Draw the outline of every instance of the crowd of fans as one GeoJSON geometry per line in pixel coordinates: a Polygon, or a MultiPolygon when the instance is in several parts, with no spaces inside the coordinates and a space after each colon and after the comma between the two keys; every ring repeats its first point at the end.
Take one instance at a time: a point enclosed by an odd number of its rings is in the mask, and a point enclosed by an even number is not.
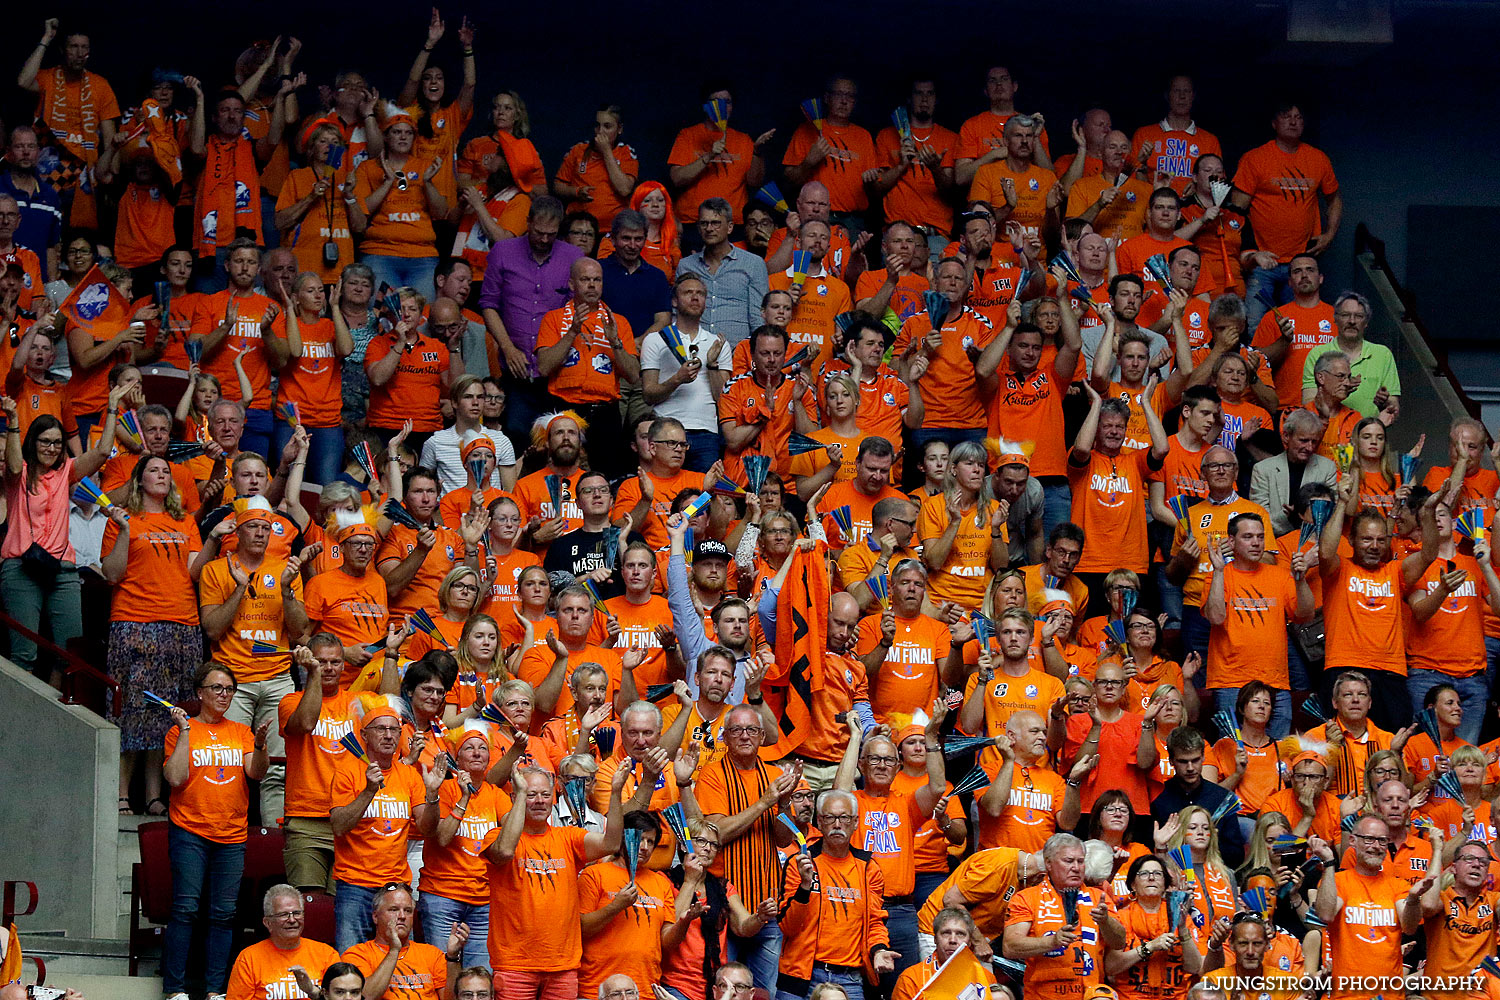
{"type": "MultiPolygon", "coordinates": [[[[1007,66],[985,71],[986,108],[950,131],[928,78],[873,136],[854,80],[835,75],[787,142],[736,130],[729,86],[705,86],[702,115],[645,174],[612,104],[553,172],[539,158],[522,94],[501,90],[474,128],[481,38],[434,13],[400,94],[388,101],[358,72],[308,76],[296,38],[247,48],[223,88],[166,69],[123,104],[89,64],[91,38],[48,21],[17,82],[37,95],[35,123],[10,129],[0,188],[6,614],[59,645],[107,631],[107,670],[123,689],[119,812],[168,817],[173,904],[161,971],[169,1000],[186,1000],[188,956],[201,938],[208,997],[689,1000],[1036,997],[1052,1000],[1403,996],[1411,973],[1423,996],[1496,997],[1496,745],[1478,746],[1500,645],[1500,592],[1488,530],[1500,479],[1484,465],[1485,427],[1458,420],[1438,461],[1387,447],[1402,391],[1390,350],[1365,340],[1369,303],[1324,289],[1320,260],[1342,221],[1338,181],[1294,102],[1267,108],[1267,141],[1233,159],[1195,119],[1192,80],[1169,80],[1164,118],[1126,133],[1099,107],[1049,129],[1007,66]],[[284,831],[286,879],[264,897],[266,939],[233,955],[231,930],[251,818],[284,831]],[[334,941],[303,937],[307,893],[333,893],[334,941]]],[[[57,684],[63,664],[16,630],[10,660],[57,684]]]]}

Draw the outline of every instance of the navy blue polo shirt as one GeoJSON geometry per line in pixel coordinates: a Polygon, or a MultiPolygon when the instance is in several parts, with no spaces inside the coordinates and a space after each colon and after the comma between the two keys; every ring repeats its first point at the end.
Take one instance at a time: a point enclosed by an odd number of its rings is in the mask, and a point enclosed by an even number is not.
{"type": "Polygon", "coordinates": [[[59,245],[61,239],[62,217],[59,198],[55,190],[45,181],[38,179],[38,192],[31,195],[13,185],[11,170],[4,163],[0,163],[0,193],[12,195],[20,205],[21,223],[14,236],[15,243],[35,252],[40,260],[44,281],[54,280],[58,276],[48,273],[47,251],[49,247],[59,245]]]}
{"type": "Polygon", "coordinates": [[[627,273],[617,255],[612,255],[599,261],[603,274],[603,301],[611,310],[624,316],[630,324],[633,333],[638,338],[651,328],[657,313],[671,311],[671,287],[664,273],[642,259],[633,273],[627,273]]]}

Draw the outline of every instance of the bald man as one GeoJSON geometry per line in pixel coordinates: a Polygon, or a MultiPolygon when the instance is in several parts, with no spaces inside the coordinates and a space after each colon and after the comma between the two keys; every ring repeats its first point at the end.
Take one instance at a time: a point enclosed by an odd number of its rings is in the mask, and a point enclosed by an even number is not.
{"type": "Polygon", "coordinates": [[[770,238],[766,260],[767,271],[771,274],[785,270],[792,264],[792,252],[801,248],[798,238],[801,226],[810,221],[822,221],[828,223],[831,231],[825,263],[830,273],[852,283],[857,275],[851,269],[855,249],[863,246],[868,237],[862,235],[857,248],[851,243],[848,230],[831,219],[831,200],[828,188],[820,181],[810,181],[801,187],[793,210],[787,214],[786,226],[775,231],[770,238]]]}
{"type": "Polygon", "coordinates": [[[1007,846],[1026,852],[1038,851],[1052,833],[1074,829],[1081,815],[1081,781],[1096,765],[1097,755],[1082,754],[1074,764],[1066,781],[1047,766],[1046,720],[1035,710],[1023,709],[1012,714],[1006,724],[1004,735],[997,739],[994,753],[987,752],[982,762],[994,779],[980,799],[979,849],[1007,846]]]}
{"type": "Polygon", "coordinates": [[[629,320],[602,304],[603,272],[598,261],[584,257],[572,262],[569,278],[570,300],[544,316],[537,335],[536,356],[538,370],[547,380],[549,393],[588,421],[591,466],[613,477],[625,474],[629,452],[624,439],[618,403],[622,386],[639,386],[640,374],[637,348],[629,320]]]}
{"type": "Polygon", "coordinates": [[[1128,170],[1127,161],[1130,149],[1130,138],[1120,130],[1110,130],[1102,142],[1099,161],[1089,157],[1089,162],[1101,167],[1089,175],[1069,180],[1075,172],[1071,167],[1061,181],[1066,191],[1066,218],[1084,218],[1100,235],[1119,241],[1139,235],[1144,231],[1151,187],[1145,180],[1128,170]]]}
{"type": "MultiPolygon", "coordinates": [[[[1069,174],[1074,178],[1097,175],[1104,170],[1103,152],[1106,140],[1113,130],[1111,115],[1107,110],[1095,107],[1089,109],[1073,123],[1073,135],[1078,144],[1078,153],[1060,156],[1054,161],[1053,170],[1063,181],[1066,188],[1069,174]]],[[[1126,136],[1126,154],[1129,152],[1129,140],[1126,136]]]]}

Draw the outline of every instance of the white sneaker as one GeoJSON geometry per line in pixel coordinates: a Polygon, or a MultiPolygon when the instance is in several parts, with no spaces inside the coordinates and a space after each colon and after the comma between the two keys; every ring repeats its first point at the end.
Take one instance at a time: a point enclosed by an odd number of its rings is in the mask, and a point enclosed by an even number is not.
{"type": "Polygon", "coordinates": [[[164,998],[164,1000],[190,1000],[189,995],[184,992],[180,992],[171,995],[164,998]]]}
{"type": "Polygon", "coordinates": [[[209,994],[204,1000],[228,1000],[225,994],[219,993],[221,994],[209,994]]]}

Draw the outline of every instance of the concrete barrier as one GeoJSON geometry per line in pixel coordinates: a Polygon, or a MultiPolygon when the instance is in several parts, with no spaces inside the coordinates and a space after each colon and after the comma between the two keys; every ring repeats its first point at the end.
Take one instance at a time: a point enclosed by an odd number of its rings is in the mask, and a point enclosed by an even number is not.
{"type": "Polygon", "coordinates": [[[54,689],[0,657],[0,733],[4,733],[0,764],[0,823],[5,849],[0,852],[0,880],[34,881],[39,897],[35,912],[17,922],[22,933],[59,932],[75,937],[115,938],[119,911],[117,870],[119,729],[83,707],[61,704],[54,689]]]}

